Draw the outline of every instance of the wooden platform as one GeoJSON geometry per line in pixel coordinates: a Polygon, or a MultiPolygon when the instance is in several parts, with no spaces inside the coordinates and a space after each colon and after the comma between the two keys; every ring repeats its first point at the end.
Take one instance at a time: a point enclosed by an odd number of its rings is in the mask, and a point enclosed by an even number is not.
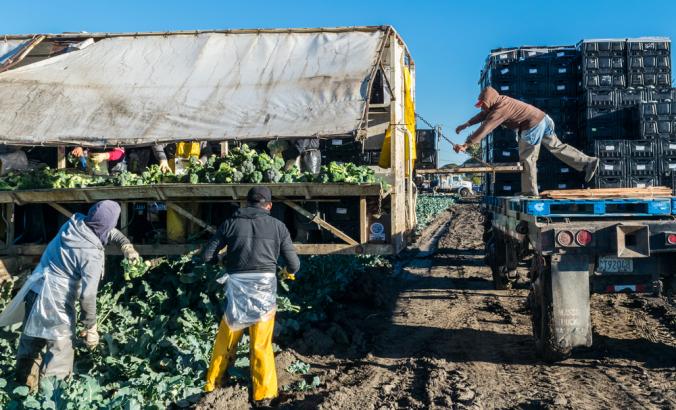
{"type": "Polygon", "coordinates": [[[159,201],[174,200],[179,202],[191,199],[216,199],[245,200],[249,189],[255,186],[265,186],[269,187],[274,198],[310,199],[324,197],[367,196],[375,196],[386,197],[389,193],[382,190],[380,184],[341,184],[301,183],[279,184],[194,184],[176,183],[125,187],[111,186],[65,189],[50,189],[7,191],[0,191],[0,203],[13,203],[19,205],[30,203],[64,203],[73,202],[90,203],[102,200],[135,201],[159,201]]]}
{"type": "Polygon", "coordinates": [[[469,166],[433,169],[416,169],[415,173],[419,175],[432,174],[437,174],[441,175],[446,174],[455,174],[478,173],[519,173],[522,171],[522,167],[520,163],[496,163],[489,166],[485,165],[469,166]]]}
{"type": "Polygon", "coordinates": [[[672,189],[668,187],[647,187],[645,188],[614,188],[592,189],[553,190],[541,192],[539,197],[549,199],[592,199],[615,198],[633,198],[637,199],[668,198],[672,196],[672,189]]]}

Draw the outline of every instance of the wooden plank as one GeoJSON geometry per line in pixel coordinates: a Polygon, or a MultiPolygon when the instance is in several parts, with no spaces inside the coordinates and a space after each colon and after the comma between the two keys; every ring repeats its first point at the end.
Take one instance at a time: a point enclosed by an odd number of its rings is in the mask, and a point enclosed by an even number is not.
{"type": "Polygon", "coordinates": [[[365,197],[360,197],[359,204],[360,215],[359,216],[359,226],[360,238],[359,242],[362,244],[366,243],[368,239],[368,221],[367,206],[367,202],[365,197]]]}
{"type": "Polygon", "coordinates": [[[311,221],[328,230],[336,236],[351,245],[358,245],[359,243],[339,229],[335,227],[326,221],[321,218],[316,214],[312,214],[299,205],[289,200],[286,200],[282,202],[311,221]]]}
{"type": "Polygon", "coordinates": [[[394,91],[390,103],[391,155],[392,192],[391,197],[391,239],[396,254],[405,247],[406,243],[405,233],[407,216],[406,201],[405,173],[404,130],[405,126],[404,109],[403,67],[404,59],[403,47],[393,35],[389,40],[388,58],[390,83],[394,91]]]}
{"type": "Polygon", "coordinates": [[[435,174],[455,174],[478,173],[518,173],[522,172],[522,167],[520,163],[512,164],[497,163],[490,166],[473,166],[459,167],[435,169],[417,169],[416,172],[418,175],[435,174]]]}
{"type": "Polygon", "coordinates": [[[121,206],[120,221],[121,232],[126,236],[128,235],[129,227],[129,206],[130,204],[126,202],[123,202],[119,205],[121,206]]]}
{"type": "Polygon", "coordinates": [[[140,201],[145,200],[157,201],[203,198],[227,198],[235,200],[244,200],[249,189],[255,186],[266,186],[270,188],[273,197],[298,198],[307,198],[308,192],[312,198],[319,197],[376,196],[386,197],[390,193],[382,191],[380,184],[365,184],[361,185],[339,184],[301,183],[279,184],[161,184],[146,186],[114,187],[97,187],[66,189],[47,189],[12,191],[0,191],[0,203],[39,203],[94,202],[107,199],[114,200],[140,201]]]}
{"type": "Polygon", "coordinates": [[[57,147],[57,169],[65,169],[66,167],[66,157],[65,146],[61,145],[57,147]]]}
{"type": "Polygon", "coordinates": [[[167,202],[166,205],[169,208],[173,210],[185,218],[200,226],[208,231],[209,233],[214,234],[216,233],[216,228],[199,219],[183,208],[175,203],[171,202],[167,202]]]}
{"type": "MultiPolygon", "coordinates": [[[[393,247],[388,244],[367,244],[363,245],[337,244],[294,244],[298,253],[304,255],[337,254],[360,254],[383,255],[392,255],[393,247]]],[[[139,244],[134,244],[134,248],[143,256],[179,256],[200,249],[201,244],[155,244],[151,245],[139,244]]],[[[47,245],[18,245],[13,247],[8,251],[1,252],[0,256],[41,256],[47,245]]],[[[122,255],[121,250],[113,245],[106,248],[106,255],[113,255],[117,256],[122,255]]]]}
{"type": "Polygon", "coordinates": [[[553,190],[540,193],[541,198],[556,199],[574,199],[578,198],[583,199],[620,198],[662,198],[672,196],[672,189],[667,187],[648,187],[644,188],[612,188],[590,189],[553,190]]]}
{"type": "Polygon", "coordinates": [[[72,217],[72,213],[62,206],[56,203],[49,203],[48,205],[50,206],[59,212],[67,218],[69,219],[72,217]]]}

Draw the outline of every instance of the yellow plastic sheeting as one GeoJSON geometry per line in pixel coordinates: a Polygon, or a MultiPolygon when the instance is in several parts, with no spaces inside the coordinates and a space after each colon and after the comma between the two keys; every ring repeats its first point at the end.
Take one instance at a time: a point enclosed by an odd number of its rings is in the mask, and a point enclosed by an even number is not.
{"type": "MultiPolygon", "coordinates": [[[[196,228],[191,226],[189,221],[172,209],[167,209],[167,238],[172,243],[184,243],[186,239],[188,232],[195,233],[196,228]]],[[[187,142],[186,141],[176,143],[176,148],[175,157],[180,159],[199,158],[201,154],[200,142],[187,142]]],[[[181,204],[186,210],[194,214],[199,210],[199,204],[181,204]]],[[[176,172],[176,166],[175,161],[169,161],[169,165],[172,172],[176,172]]]]}
{"type": "MultiPolygon", "coordinates": [[[[416,145],[415,106],[411,90],[412,82],[410,71],[408,67],[404,67],[404,119],[408,133],[405,134],[405,159],[408,165],[410,151],[411,162],[414,163],[417,158],[416,145]]],[[[390,168],[391,164],[391,131],[392,125],[390,125],[386,132],[381,151],[379,162],[379,166],[383,168],[390,168]]],[[[411,171],[407,166],[406,174],[411,175],[411,171]]]]}
{"type": "Polygon", "coordinates": [[[201,154],[200,142],[180,142],[176,144],[176,157],[184,159],[188,159],[191,157],[199,158],[201,154]]]}
{"type": "MultiPolygon", "coordinates": [[[[257,401],[274,398],[278,393],[277,379],[274,356],[272,345],[272,338],[274,326],[274,315],[271,319],[259,322],[249,327],[250,341],[250,364],[253,389],[253,400],[257,401]]],[[[206,374],[205,392],[210,392],[221,385],[221,381],[236,350],[237,345],[243,333],[243,330],[233,330],[222,320],[217,334],[210,364],[206,374]]]]}

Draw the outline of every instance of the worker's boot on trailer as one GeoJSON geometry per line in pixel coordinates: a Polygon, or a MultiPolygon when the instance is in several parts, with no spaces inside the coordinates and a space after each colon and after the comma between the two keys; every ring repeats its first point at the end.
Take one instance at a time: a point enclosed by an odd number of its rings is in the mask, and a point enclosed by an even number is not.
{"type": "Polygon", "coordinates": [[[586,165],[584,171],[585,169],[585,182],[589,182],[593,178],[597,171],[599,166],[600,161],[599,158],[593,158],[593,161],[586,165]]]}

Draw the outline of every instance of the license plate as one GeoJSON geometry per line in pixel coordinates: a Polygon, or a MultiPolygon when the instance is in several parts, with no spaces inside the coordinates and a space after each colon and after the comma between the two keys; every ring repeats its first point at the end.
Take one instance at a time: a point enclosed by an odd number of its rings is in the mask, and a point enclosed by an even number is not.
{"type": "Polygon", "coordinates": [[[622,259],[614,257],[599,257],[597,268],[597,272],[608,273],[625,272],[629,273],[633,272],[633,259],[622,259]]]}

